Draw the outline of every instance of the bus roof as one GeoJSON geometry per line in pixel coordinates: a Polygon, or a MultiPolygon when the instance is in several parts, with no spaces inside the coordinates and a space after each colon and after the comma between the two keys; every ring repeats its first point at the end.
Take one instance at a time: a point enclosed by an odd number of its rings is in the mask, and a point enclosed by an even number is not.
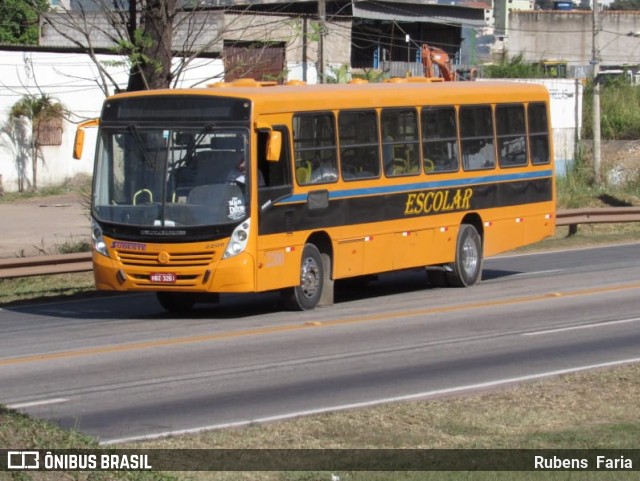
{"type": "Polygon", "coordinates": [[[482,104],[500,102],[548,101],[548,92],[544,85],[503,81],[488,81],[486,82],[412,82],[348,84],[296,85],[280,85],[265,87],[230,86],[225,88],[164,89],[122,93],[111,98],[120,98],[153,95],[212,95],[226,97],[250,99],[254,104],[255,113],[277,113],[322,110],[424,105],[482,104]]]}

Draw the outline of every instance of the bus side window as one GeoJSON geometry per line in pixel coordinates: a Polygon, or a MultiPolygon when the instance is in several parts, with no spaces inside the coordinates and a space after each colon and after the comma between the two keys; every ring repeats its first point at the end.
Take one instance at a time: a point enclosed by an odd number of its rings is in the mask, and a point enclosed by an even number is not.
{"type": "Polygon", "coordinates": [[[293,119],[294,133],[294,146],[296,181],[301,185],[318,184],[336,182],[338,173],[337,164],[337,155],[336,134],[334,118],[332,112],[320,112],[311,114],[296,114],[293,119]]]}
{"type": "Polygon", "coordinates": [[[258,149],[257,153],[258,171],[258,175],[262,174],[264,181],[263,187],[267,187],[287,185],[291,185],[290,164],[289,166],[288,134],[285,127],[279,126],[274,129],[281,132],[283,141],[280,155],[280,159],[276,162],[270,162],[266,160],[266,151],[268,136],[268,132],[258,132],[258,149]]]}
{"type": "Polygon", "coordinates": [[[388,108],[382,110],[381,124],[382,122],[383,156],[386,176],[414,175],[421,172],[420,161],[417,113],[415,109],[404,108],[400,109],[392,109],[388,108]]]}
{"type": "Polygon", "coordinates": [[[498,146],[499,163],[501,167],[509,167],[526,165],[528,161],[527,152],[527,143],[524,104],[516,105],[500,105],[496,106],[496,130],[498,146]]]}
{"type": "Polygon", "coordinates": [[[495,149],[493,123],[491,106],[469,106],[471,107],[460,107],[460,125],[461,147],[462,151],[464,170],[485,170],[495,168],[495,149]]]}
{"type": "Polygon", "coordinates": [[[291,194],[292,190],[292,181],[290,157],[290,148],[288,130],[283,126],[276,126],[274,129],[282,132],[282,147],[280,155],[280,159],[276,162],[268,162],[266,159],[266,149],[268,137],[268,132],[259,132],[257,140],[257,161],[258,175],[262,174],[264,181],[264,185],[259,185],[258,192],[259,205],[263,206],[267,205],[276,200],[291,194]]]}
{"type": "Polygon", "coordinates": [[[438,107],[436,108],[423,108],[422,114],[423,148],[424,158],[424,169],[426,173],[453,172],[458,170],[459,162],[459,155],[456,114],[454,107],[438,107]]]}
{"type": "Polygon", "coordinates": [[[535,165],[546,164],[550,162],[548,124],[546,104],[541,103],[533,103],[528,106],[528,117],[529,133],[532,163],[535,165]]]}
{"type": "Polygon", "coordinates": [[[378,177],[380,172],[380,165],[378,143],[377,114],[374,110],[341,111],[338,120],[340,144],[340,163],[343,180],[352,180],[378,177]]]}

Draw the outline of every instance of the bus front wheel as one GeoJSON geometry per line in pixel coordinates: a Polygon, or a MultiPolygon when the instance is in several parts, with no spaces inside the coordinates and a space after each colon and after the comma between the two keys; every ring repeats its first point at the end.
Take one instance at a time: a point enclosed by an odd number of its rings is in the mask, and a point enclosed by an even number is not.
{"type": "Polygon", "coordinates": [[[282,294],[284,303],[287,308],[295,310],[310,310],[315,308],[318,304],[321,298],[324,285],[324,268],[321,253],[315,245],[311,244],[306,244],[303,250],[300,269],[300,284],[292,288],[285,289],[282,294]]]}
{"type": "Polygon", "coordinates": [[[462,224],[458,233],[456,248],[456,256],[455,261],[451,266],[451,271],[446,273],[446,277],[449,285],[456,287],[466,287],[474,285],[479,281],[482,271],[482,240],[475,227],[470,224],[462,224]]]}

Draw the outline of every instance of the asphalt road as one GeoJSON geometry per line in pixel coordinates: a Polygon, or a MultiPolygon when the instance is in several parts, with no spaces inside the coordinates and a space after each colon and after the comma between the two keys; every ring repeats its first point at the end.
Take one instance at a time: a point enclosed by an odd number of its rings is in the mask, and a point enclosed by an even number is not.
{"type": "Polygon", "coordinates": [[[259,421],[486,388],[584,368],[640,360],[640,244],[498,258],[486,261],[482,284],[469,289],[430,288],[424,272],[413,271],[384,276],[366,286],[340,285],[335,306],[302,313],[280,312],[274,295],[223,296],[221,305],[203,305],[187,318],[175,319],[164,313],[152,295],[140,294],[0,309],[0,402],[95,436],[106,442],[259,421]]]}

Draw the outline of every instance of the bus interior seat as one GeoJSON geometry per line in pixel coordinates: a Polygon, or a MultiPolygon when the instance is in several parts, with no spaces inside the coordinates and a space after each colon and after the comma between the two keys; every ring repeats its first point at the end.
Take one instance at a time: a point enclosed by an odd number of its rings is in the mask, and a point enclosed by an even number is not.
{"type": "Polygon", "coordinates": [[[395,158],[393,159],[392,168],[392,172],[391,170],[392,175],[402,175],[406,173],[406,165],[404,159],[400,158],[395,158]]]}
{"type": "Polygon", "coordinates": [[[296,179],[299,185],[307,184],[310,182],[311,178],[312,167],[310,161],[301,161],[299,166],[296,169],[296,179]]]}
{"type": "Polygon", "coordinates": [[[413,159],[409,158],[394,158],[393,163],[393,175],[401,175],[416,174],[420,172],[420,166],[417,162],[417,159],[413,159]]]}
{"type": "Polygon", "coordinates": [[[223,201],[234,197],[243,196],[242,191],[239,186],[234,184],[220,183],[215,184],[208,184],[195,187],[189,192],[188,199],[188,204],[201,205],[216,205],[223,201]]]}
{"type": "Polygon", "coordinates": [[[235,184],[223,183],[219,184],[213,184],[201,185],[193,188],[189,193],[187,203],[192,205],[208,207],[210,208],[202,211],[203,215],[207,219],[201,219],[202,223],[208,222],[219,223],[244,217],[246,211],[244,194],[239,186],[235,184]]]}

